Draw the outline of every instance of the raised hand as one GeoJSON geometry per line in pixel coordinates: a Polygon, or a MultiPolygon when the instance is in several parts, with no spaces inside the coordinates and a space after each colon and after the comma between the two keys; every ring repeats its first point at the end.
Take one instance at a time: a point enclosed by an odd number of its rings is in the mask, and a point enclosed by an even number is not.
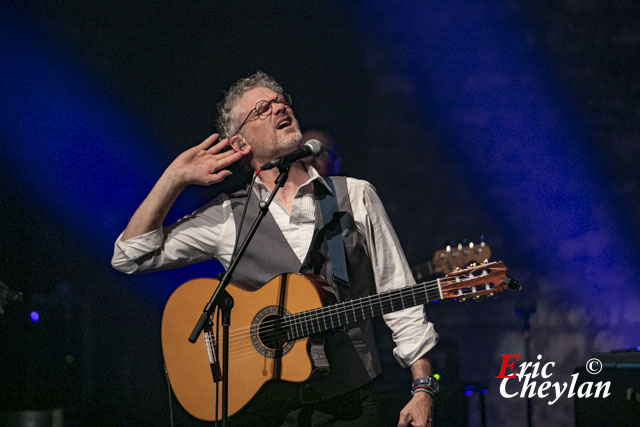
{"type": "Polygon", "coordinates": [[[226,168],[241,158],[244,154],[233,150],[220,152],[229,143],[228,139],[224,139],[214,144],[218,139],[218,134],[213,134],[198,145],[191,148],[180,154],[167,168],[148,195],[131,218],[121,237],[122,241],[151,231],[160,228],[167,213],[178,196],[186,186],[191,184],[208,185],[220,182],[232,174],[226,168]]]}
{"type": "Polygon", "coordinates": [[[176,179],[183,185],[211,185],[222,181],[232,173],[226,168],[243,157],[243,153],[232,150],[221,152],[230,142],[227,138],[218,141],[219,134],[212,134],[201,143],[187,150],[179,155],[170,165],[167,170],[171,172],[172,176],[176,179]]]}

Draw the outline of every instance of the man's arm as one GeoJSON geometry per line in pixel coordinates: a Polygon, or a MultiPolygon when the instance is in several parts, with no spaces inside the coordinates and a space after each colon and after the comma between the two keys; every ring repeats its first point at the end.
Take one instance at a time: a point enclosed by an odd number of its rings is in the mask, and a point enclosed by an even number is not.
{"type": "MultiPolygon", "coordinates": [[[[347,182],[351,202],[358,231],[365,236],[367,243],[367,248],[373,269],[376,285],[376,292],[380,293],[404,287],[415,283],[398,238],[382,204],[373,186],[365,181],[349,178],[347,182]]],[[[438,337],[432,323],[427,321],[422,305],[383,315],[384,321],[391,330],[396,347],[393,351],[394,356],[401,366],[409,367],[428,352],[437,343],[438,337]]]]}
{"type": "MultiPolygon", "coordinates": [[[[367,237],[367,246],[374,271],[377,291],[381,292],[406,286],[415,283],[397,236],[382,204],[374,188],[367,182],[353,180],[353,184],[362,185],[362,194],[358,197],[350,197],[354,211],[354,218],[361,219],[355,223],[360,227],[359,231],[367,237]]],[[[410,367],[414,379],[430,377],[432,372],[430,361],[426,354],[436,344],[438,336],[431,323],[427,321],[422,306],[416,306],[383,316],[386,323],[393,332],[393,338],[397,345],[393,352],[399,363],[405,367],[410,367]]],[[[432,396],[425,392],[416,392],[400,413],[399,426],[430,426],[432,417],[432,396]]],[[[353,196],[360,192],[355,190],[353,196]]],[[[408,390],[411,385],[407,384],[408,390]]]]}
{"type": "MultiPolygon", "coordinates": [[[[418,392],[413,395],[411,400],[405,406],[400,413],[398,427],[410,426],[431,426],[433,421],[433,396],[425,392],[418,392]]],[[[414,380],[420,378],[426,378],[432,376],[432,370],[429,358],[426,354],[411,365],[411,371],[414,380]]]]}
{"type": "Polygon", "coordinates": [[[233,222],[228,221],[231,215],[230,204],[224,202],[225,196],[221,195],[208,205],[168,227],[162,228],[164,219],[181,191],[190,184],[210,185],[221,181],[232,173],[225,168],[243,156],[233,151],[221,152],[229,142],[225,139],[217,143],[218,135],[214,134],[198,145],[189,149],[178,156],[165,171],[146,198],[133,215],[124,231],[115,243],[111,264],[116,270],[130,274],[186,265],[215,257],[223,261],[229,254],[233,247],[220,246],[221,242],[234,241],[235,233],[233,222]]]}
{"type": "Polygon", "coordinates": [[[198,145],[191,148],[180,154],[167,168],[130,220],[121,237],[122,242],[160,228],[169,210],[181,192],[189,185],[211,185],[222,181],[232,173],[226,168],[241,158],[244,154],[232,150],[221,152],[224,147],[228,145],[228,139],[224,139],[214,144],[218,138],[218,134],[213,134],[198,145]]]}

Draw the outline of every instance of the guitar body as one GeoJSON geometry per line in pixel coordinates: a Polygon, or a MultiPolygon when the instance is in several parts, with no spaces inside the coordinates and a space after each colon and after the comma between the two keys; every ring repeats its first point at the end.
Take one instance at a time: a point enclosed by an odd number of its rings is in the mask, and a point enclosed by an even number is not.
{"type": "MultiPolygon", "coordinates": [[[[259,289],[251,291],[230,284],[226,291],[234,298],[234,307],[231,314],[229,356],[229,405],[228,412],[230,416],[245,406],[267,381],[275,379],[296,382],[306,381],[312,373],[312,366],[307,349],[308,337],[289,342],[274,342],[268,333],[271,325],[283,314],[298,313],[332,303],[332,297],[325,289],[326,283],[318,276],[291,273],[277,276],[259,289]]],[[[215,420],[215,385],[204,342],[204,332],[194,344],[188,341],[189,335],[218,284],[218,280],[202,278],[188,281],[174,291],[167,303],[163,314],[161,331],[164,360],[173,391],[183,408],[196,418],[209,421],[215,420]]],[[[221,417],[221,397],[218,413],[221,417]]],[[[221,343],[218,351],[223,352],[221,343]]]]}
{"type": "MultiPolygon", "coordinates": [[[[257,290],[249,290],[232,285],[226,289],[234,300],[229,331],[229,391],[228,414],[231,416],[247,405],[264,384],[272,380],[302,382],[309,378],[314,369],[309,356],[309,336],[314,336],[381,315],[443,299],[464,300],[494,295],[507,289],[520,289],[520,285],[506,274],[507,269],[502,261],[493,261],[471,266],[463,270],[457,270],[437,280],[405,286],[368,296],[336,303],[332,288],[319,276],[292,273],[279,275],[257,290]]],[[[167,303],[163,314],[161,331],[164,360],[173,391],[183,408],[196,418],[208,421],[215,420],[215,379],[217,370],[211,368],[208,355],[212,347],[213,334],[205,329],[194,345],[187,340],[218,284],[215,279],[196,279],[187,282],[174,291],[167,303]]],[[[221,416],[221,401],[217,412],[221,416]]]]}

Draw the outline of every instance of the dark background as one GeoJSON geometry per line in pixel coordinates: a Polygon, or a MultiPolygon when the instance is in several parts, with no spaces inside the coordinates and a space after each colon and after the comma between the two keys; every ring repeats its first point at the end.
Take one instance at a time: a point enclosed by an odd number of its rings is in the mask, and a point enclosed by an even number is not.
{"type": "MultiPolygon", "coordinates": [[[[159,333],[162,309],[173,288],[194,277],[216,275],[220,267],[214,262],[170,272],[128,278],[109,267],[113,242],[163,169],[177,155],[215,131],[215,106],[225,89],[238,78],[261,69],[275,76],[294,98],[293,107],[303,129],[327,129],[338,140],[344,174],[368,180],[377,186],[411,265],[426,261],[449,241],[486,239],[496,259],[503,259],[525,290],[470,304],[438,303],[427,310],[442,339],[433,356],[448,394],[439,407],[461,423],[478,424],[479,393],[465,396],[464,386],[478,384],[485,389],[489,424],[524,424],[525,400],[501,398],[496,376],[504,354],[524,354],[521,319],[516,314],[517,307],[536,306],[532,320],[532,351],[556,362],[553,380],[563,382],[595,352],[640,346],[640,310],[635,249],[639,240],[639,77],[640,9],[631,1],[520,1],[512,2],[405,2],[396,6],[382,2],[135,2],[49,2],[3,3],[0,12],[2,99],[0,103],[2,166],[0,170],[0,281],[24,295],[23,302],[11,302],[0,316],[0,375],[2,409],[65,408],[65,420],[78,423],[169,424],[159,333]],[[30,312],[39,312],[39,322],[30,321],[30,312]]],[[[534,423],[573,424],[573,400],[564,398],[553,406],[538,398],[533,401],[534,423]]],[[[388,354],[393,346],[382,326],[378,340],[388,369],[379,386],[391,396],[405,396],[407,385],[388,354]]],[[[172,221],[210,200],[219,188],[187,189],[169,216],[172,221]]]]}

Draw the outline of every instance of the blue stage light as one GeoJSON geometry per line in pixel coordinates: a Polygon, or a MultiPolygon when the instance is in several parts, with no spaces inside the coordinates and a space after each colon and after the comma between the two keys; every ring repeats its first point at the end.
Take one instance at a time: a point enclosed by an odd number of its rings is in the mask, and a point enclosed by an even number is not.
{"type": "MultiPolygon", "coordinates": [[[[566,89],[559,86],[534,45],[527,41],[527,33],[520,24],[524,18],[519,9],[506,7],[507,2],[465,2],[411,1],[399,3],[371,2],[361,11],[377,31],[371,35],[382,46],[392,46],[393,72],[409,82],[423,120],[437,128],[442,144],[439,148],[456,161],[467,177],[466,185],[491,209],[491,215],[501,219],[502,232],[527,254],[517,254],[536,266],[538,273],[554,272],[553,277],[563,277],[553,291],[585,307],[615,307],[632,295],[638,295],[638,289],[633,285],[636,268],[632,255],[636,246],[631,240],[630,226],[626,223],[603,178],[596,146],[591,142],[578,112],[572,110],[566,96],[566,89]]],[[[630,328],[626,332],[628,341],[637,339],[638,331],[630,328]]],[[[430,152],[432,147],[425,144],[425,151],[430,152]]]]}
{"type": "MultiPolygon", "coordinates": [[[[124,101],[114,96],[105,77],[83,67],[83,59],[72,56],[73,49],[59,49],[65,44],[23,16],[12,16],[12,12],[0,15],[0,55],[4,58],[0,73],[0,120],[4,124],[0,132],[4,144],[0,154],[4,165],[16,179],[15,185],[22,189],[34,203],[34,208],[68,231],[86,246],[94,249],[87,255],[98,260],[97,264],[107,267],[113,251],[112,243],[126,225],[129,218],[167,165],[169,160],[160,157],[156,146],[134,114],[123,107],[124,101]]],[[[209,266],[207,270],[200,268],[197,274],[185,270],[171,274],[160,273],[170,288],[193,277],[208,275],[214,277],[221,269],[209,266]]],[[[148,283],[157,298],[166,298],[165,292],[158,288],[158,275],[153,278],[135,278],[128,281],[137,284],[148,283]]],[[[178,203],[188,206],[203,204],[186,194],[178,203]]],[[[178,217],[190,212],[184,210],[178,217]]]]}

